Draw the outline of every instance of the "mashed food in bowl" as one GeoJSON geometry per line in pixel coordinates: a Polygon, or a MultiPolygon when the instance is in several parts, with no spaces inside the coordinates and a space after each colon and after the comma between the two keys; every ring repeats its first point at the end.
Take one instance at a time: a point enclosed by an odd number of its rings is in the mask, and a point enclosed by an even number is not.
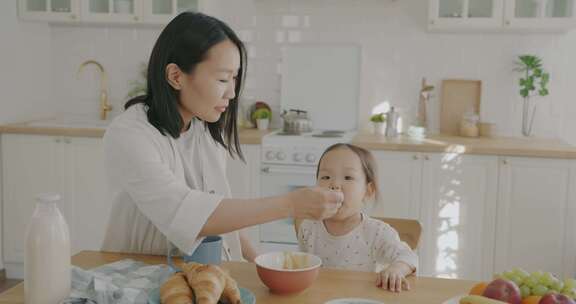
{"type": "Polygon", "coordinates": [[[284,269],[292,270],[297,269],[301,269],[309,267],[308,255],[300,254],[289,252],[283,252],[284,257],[283,268],[284,269]]]}

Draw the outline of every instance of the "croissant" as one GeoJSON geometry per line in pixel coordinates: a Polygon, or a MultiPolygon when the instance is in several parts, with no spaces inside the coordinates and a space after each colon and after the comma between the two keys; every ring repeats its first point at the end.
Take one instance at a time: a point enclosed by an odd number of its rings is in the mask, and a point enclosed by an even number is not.
{"type": "Polygon", "coordinates": [[[240,304],[242,303],[241,296],[239,289],[236,282],[228,273],[224,272],[226,280],[226,284],[222,294],[221,299],[222,300],[227,303],[232,304],[240,304]]]}
{"type": "Polygon", "coordinates": [[[214,265],[204,265],[192,262],[184,265],[183,269],[190,285],[194,291],[196,298],[197,304],[215,304],[219,299],[226,303],[233,304],[241,304],[241,296],[235,280],[227,273],[219,267],[214,265]]]}
{"type": "Polygon", "coordinates": [[[193,304],[192,291],[186,280],[184,273],[179,272],[174,274],[162,285],[160,289],[160,293],[161,303],[166,304],[193,304]]]}

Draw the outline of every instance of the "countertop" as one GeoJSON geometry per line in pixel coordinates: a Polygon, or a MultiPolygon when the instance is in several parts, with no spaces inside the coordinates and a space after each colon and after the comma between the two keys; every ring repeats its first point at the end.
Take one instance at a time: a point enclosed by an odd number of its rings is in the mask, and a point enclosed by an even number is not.
{"type": "MultiPolygon", "coordinates": [[[[93,137],[97,138],[103,136],[108,122],[102,122],[95,120],[90,121],[84,124],[67,121],[61,122],[58,120],[43,120],[35,121],[0,125],[0,133],[13,134],[27,134],[44,135],[57,136],[80,137],[93,137]]],[[[263,136],[272,131],[264,131],[253,129],[239,128],[239,140],[241,144],[261,144],[263,136]]]]}
{"type": "Polygon", "coordinates": [[[402,151],[430,153],[450,153],[507,156],[534,157],[572,159],[576,159],[576,147],[568,144],[558,139],[537,138],[533,137],[527,138],[514,137],[472,138],[452,136],[436,135],[432,135],[422,140],[417,140],[407,137],[389,138],[382,136],[365,133],[360,133],[354,137],[352,143],[365,148],[373,150],[402,151]]]}
{"type": "MultiPolygon", "coordinates": [[[[321,269],[318,278],[310,288],[299,294],[286,296],[272,295],[257,276],[255,264],[243,262],[225,262],[221,266],[230,271],[231,276],[238,282],[239,286],[249,289],[256,295],[256,304],[320,304],[331,299],[345,297],[359,297],[379,300],[389,304],[401,304],[405,303],[416,304],[438,304],[458,295],[464,294],[476,283],[472,281],[421,277],[409,277],[412,290],[399,293],[393,293],[375,287],[375,273],[325,269],[321,269]]],[[[129,258],[151,264],[165,263],[166,258],[162,256],[131,255],[90,251],[85,251],[75,255],[72,259],[73,264],[82,268],[87,269],[124,259],[129,258]]],[[[0,295],[0,303],[24,304],[22,283],[0,295]]]]}
{"type": "MultiPolygon", "coordinates": [[[[352,143],[368,149],[375,150],[433,153],[453,153],[487,155],[534,157],[569,159],[576,159],[576,147],[557,139],[538,138],[534,137],[527,138],[517,137],[471,138],[452,136],[432,135],[422,140],[417,140],[402,136],[397,138],[387,138],[383,136],[366,133],[359,133],[353,139],[352,143]]],[[[0,125],[0,133],[30,134],[60,136],[103,137],[107,123],[96,120],[87,121],[78,119],[60,123],[59,120],[50,120],[0,125]]],[[[256,129],[248,129],[240,128],[239,133],[240,144],[261,144],[263,136],[272,131],[260,131],[256,129]]]]}

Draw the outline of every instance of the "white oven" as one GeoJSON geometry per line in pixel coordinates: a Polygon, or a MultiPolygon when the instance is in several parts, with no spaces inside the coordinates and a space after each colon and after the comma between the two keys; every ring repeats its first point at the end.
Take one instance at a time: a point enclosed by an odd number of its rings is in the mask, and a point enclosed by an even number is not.
{"type": "MultiPolygon", "coordinates": [[[[260,178],[261,176],[261,194],[263,197],[284,194],[301,187],[307,187],[316,185],[316,166],[293,166],[262,164],[260,178]]],[[[297,248],[297,241],[294,228],[294,224],[292,219],[285,219],[260,225],[260,241],[263,249],[272,251],[297,248]]]]}
{"type": "MultiPolygon", "coordinates": [[[[349,142],[353,134],[349,132],[343,132],[338,137],[334,137],[332,132],[330,137],[322,136],[322,131],[298,136],[287,136],[276,133],[266,135],[263,139],[261,154],[260,193],[263,197],[282,195],[302,187],[310,187],[316,185],[316,175],[317,163],[325,149],[332,144],[339,142],[349,142]]],[[[293,219],[285,219],[260,225],[260,250],[267,251],[298,250],[293,219]]]]}

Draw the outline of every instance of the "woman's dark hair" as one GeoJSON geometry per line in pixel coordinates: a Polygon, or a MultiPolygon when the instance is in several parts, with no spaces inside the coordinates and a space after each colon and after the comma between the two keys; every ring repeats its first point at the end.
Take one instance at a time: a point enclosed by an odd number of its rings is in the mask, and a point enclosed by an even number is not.
{"type": "Polygon", "coordinates": [[[368,150],[351,144],[343,143],[337,143],[327,148],[323,153],[319,160],[317,169],[316,174],[316,178],[318,178],[320,168],[320,164],[325,155],[329,152],[338,149],[349,149],[358,156],[361,162],[363,171],[366,178],[366,182],[368,183],[372,182],[375,191],[374,196],[375,199],[378,200],[380,195],[379,186],[378,188],[377,164],[375,159],[372,153],[368,150]]]}
{"type": "Polygon", "coordinates": [[[147,94],[130,99],[125,105],[126,109],[135,104],[142,103],[146,105],[148,121],[164,135],[168,134],[174,138],[179,138],[184,123],[178,111],[179,93],[167,82],[165,68],[170,63],[175,63],[184,73],[191,73],[199,63],[205,59],[210,48],[223,41],[228,40],[235,44],[240,54],[240,68],[236,79],[235,98],[230,101],[229,105],[217,122],[204,122],[213,139],[227,149],[231,156],[235,154],[244,160],[239,141],[236,120],[238,113],[238,101],[245,77],[247,57],[244,44],[227,24],[215,18],[201,13],[189,12],[183,12],[174,18],[162,31],[155,44],[150,57],[147,70],[147,94]]]}

